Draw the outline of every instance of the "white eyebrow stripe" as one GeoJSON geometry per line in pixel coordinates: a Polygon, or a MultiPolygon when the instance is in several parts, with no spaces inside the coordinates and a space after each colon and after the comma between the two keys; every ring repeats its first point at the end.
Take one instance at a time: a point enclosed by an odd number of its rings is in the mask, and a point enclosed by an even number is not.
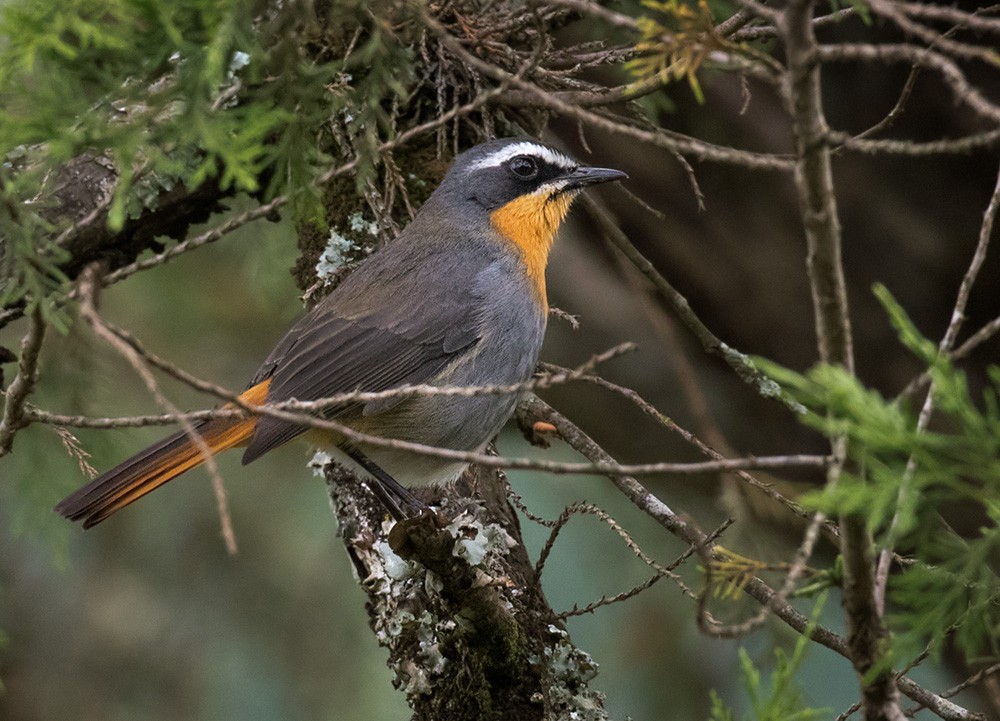
{"type": "Polygon", "coordinates": [[[523,141],[504,147],[481,159],[471,166],[472,170],[499,166],[518,155],[532,155],[540,158],[548,163],[568,169],[576,168],[578,164],[569,157],[550,148],[528,141],[523,141]]]}

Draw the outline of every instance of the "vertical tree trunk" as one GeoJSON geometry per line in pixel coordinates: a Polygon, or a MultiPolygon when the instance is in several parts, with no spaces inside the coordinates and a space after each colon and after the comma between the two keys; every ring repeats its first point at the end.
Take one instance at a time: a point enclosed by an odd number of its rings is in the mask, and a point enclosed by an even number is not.
{"type": "Polygon", "coordinates": [[[417,721],[577,719],[606,720],[602,695],[588,686],[597,669],[588,655],[575,647],[543,595],[521,537],[518,519],[506,496],[507,480],[499,470],[472,467],[451,485],[415,490],[435,511],[394,524],[368,488],[346,469],[332,464],[325,468],[333,509],[340,524],[340,533],[368,598],[370,624],[380,644],[389,650],[389,665],[395,673],[394,684],[405,693],[417,721]]]}

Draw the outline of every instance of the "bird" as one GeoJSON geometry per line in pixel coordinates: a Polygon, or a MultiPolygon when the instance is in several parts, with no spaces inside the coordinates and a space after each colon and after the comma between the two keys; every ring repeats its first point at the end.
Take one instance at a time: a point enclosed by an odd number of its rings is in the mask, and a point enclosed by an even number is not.
{"type": "MultiPolygon", "coordinates": [[[[356,391],[378,392],[412,384],[443,386],[515,385],[531,379],[539,356],[548,317],[545,270],[556,233],[576,196],[586,187],[628,177],[620,170],[582,165],[565,152],[528,137],[488,140],[457,155],[445,176],[398,237],[364,260],[334,289],[286,332],[238,398],[247,407],[293,400],[308,401],[356,391]]],[[[467,463],[354,440],[266,414],[217,416],[192,424],[212,454],[242,446],[244,465],[301,435],[374,482],[373,486],[394,517],[406,516],[395,500],[413,501],[406,488],[454,480],[467,463]]],[[[514,412],[516,393],[480,395],[401,395],[345,403],[324,409],[323,416],[363,434],[464,451],[482,450],[514,412]]],[[[204,461],[203,450],[183,429],[127,459],[59,502],[55,511],[87,529],[204,461]]]]}

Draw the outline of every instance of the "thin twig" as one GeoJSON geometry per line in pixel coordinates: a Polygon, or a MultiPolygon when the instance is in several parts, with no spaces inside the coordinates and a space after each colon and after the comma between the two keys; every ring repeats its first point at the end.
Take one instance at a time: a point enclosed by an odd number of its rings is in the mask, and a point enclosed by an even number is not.
{"type": "Polygon", "coordinates": [[[601,115],[553,97],[550,91],[529,82],[518,79],[508,72],[477,57],[464,48],[460,41],[450,34],[442,24],[428,15],[424,15],[423,20],[427,27],[438,36],[442,43],[463,62],[499,82],[508,81],[512,87],[527,91],[538,98],[543,106],[567,116],[579,119],[595,127],[643,141],[655,146],[667,148],[700,160],[732,164],[763,169],[788,171],[792,166],[789,160],[781,156],[740,150],[716,145],[690,137],[642,130],[622,123],[609,120],[601,115]]]}
{"type": "Polygon", "coordinates": [[[896,0],[893,4],[897,9],[908,15],[950,23],[959,28],[989,32],[1000,35],[1000,19],[982,16],[986,12],[996,12],[998,8],[997,4],[986,8],[979,8],[971,14],[956,7],[914,2],[904,2],[896,0]]]}
{"type": "MultiPolygon", "coordinates": [[[[955,361],[963,359],[978,347],[1000,333],[1000,315],[983,326],[971,336],[961,345],[950,354],[950,360],[955,361]]],[[[923,372],[915,378],[899,393],[899,397],[911,396],[929,384],[931,380],[930,370],[923,372]]]]}
{"type": "Polygon", "coordinates": [[[920,68],[914,64],[892,109],[878,122],[856,135],[856,139],[865,139],[889,129],[893,126],[895,122],[904,112],[920,73],[920,68]]]}
{"type": "MultiPolygon", "coordinates": [[[[664,567],[648,556],[625,529],[607,512],[595,505],[579,502],[566,507],[550,528],[550,533],[540,553],[534,572],[536,582],[541,578],[545,563],[561,531],[573,516],[585,514],[594,516],[612,529],[641,561],[656,572],[656,578],[669,577],[676,583],[683,593],[692,599],[696,599],[696,594],[686,585],[681,577],[672,571],[678,566],[664,567]]],[[[634,589],[616,600],[623,600],[640,592],[634,589]]],[[[606,601],[598,605],[608,605],[611,601],[606,601]]],[[[568,615],[577,615],[570,612],[568,615]]]]}
{"type": "Polygon", "coordinates": [[[109,286],[136,273],[162,264],[175,257],[220,239],[242,226],[255,220],[270,216],[288,202],[288,196],[281,195],[267,203],[247,211],[224,222],[199,235],[179,243],[151,257],[128,264],[102,277],[102,285],[109,286]]]}
{"type": "MultiPolygon", "coordinates": [[[[143,356],[108,327],[96,310],[95,299],[99,284],[96,272],[93,267],[88,267],[80,276],[80,314],[97,335],[114,348],[134,369],[158,404],[170,413],[179,415],[180,411],[162,393],[157,382],[143,356]]],[[[184,420],[181,424],[185,432],[200,453],[211,478],[217,502],[223,538],[228,552],[232,555],[237,554],[237,546],[223,483],[213,452],[190,421],[184,420]]]]}
{"type": "MultiPolygon", "coordinates": [[[[707,553],[712,553],[711,539],[699,530],[676,514],[670,507],[649,491],[633,477],[626,475],[608,475],[609,479],[627,499],[672,534],[707,553]]],[[[578,427],[557,411],[533,395],[521,403],[518,412],[528,418],[536,418],[555,425],[565,442],[593,462],[614,463],[614,459],[578,427]]],[[[850,655],[847,640],[821,625],[814,625],[810,618],[786,602],[772,608],[774,615],[799,634],[812,627],[811,639],[848,659],[850,655]]],[[[922,704],[947,721],[985,721],[981,715],[972,713],[923,687],[906,677],[898,678],[899,689],[910,698],[922,704]]],[[[757,577],[752,577],[741,589],[760,604],[770,604],[777,592],[757,577]]]]}
{"type": "MultiPolygon", "coordinates": [[[[998,171],[995,187],[985,211],[979,234],[978,241],[968,268],[960,283],[948,326],[938,346],[938,352],[945,357],[950,355],[965,319],[965,312],[971,291],[985,260],[1000,202],[1000,171],[998,171]]],[[[915,456],[911,455],[908,459],[901,479],[895,506],[897,510],[893,516],[884,541],[884,546],[879,555],[876,575],[875,598],[881,612],[884,608],[893,550],[897,542],[901,520],[899,509],[908,507],[917,463],[915,456]]],[[[923,433],[929,425],[934,409],[936,388],[932,381],[929,387],[915,426],[916,433],[923,433]]]]}
{"type": "Polygon", "coordinates": [[[653,265],[631,242],[605,209],[589,196],[584,196],[583,202],[588,214],[596,221],[607,240],[625,255],[652,283],[656,289],[672,307],[680,319],[699,341],[706,352],[721,358],[731,367],[742,380],[750,385],[761,395],[768,398],[782,399],[779,387],[756,368],[748,356],[731,347],[722,341],[704,324],[691,307],[687,299],[668,282],[653,265]]]}
{"type": "MultiPolygon", "coordinates": [[[[918,64],[913,64],[895,105],[884,118],[873,126],[860,133],[855,137],[863,139],[879,133],[890,128],[902,114],[911,96],[921,69],[918,64]]],[[[976,15],[970,15],[957,10],[955,14],[948,13],[957,24],[944,33],[941,37],[946,38],[953,35],[963,28],[968,26],[967,19],[985,20],[987,24],[995,24],[1000,28],[1000,23],[991,18],[982,19],[977,15],[985,9],[981,8],[976,10],[976,15]]],[[[924,7],[923,6],[913,2],[914,6],[924,7]]],[[[896,3],[902,7],[903,3],[896,3]]],[[[930,47],[934,47],[933,43],[930,47]]]]}
{"type": "MultiPolygon", "coordinates": [[[[644,591],[672,571],[680,566],[698,550],[695,546],[690,546],[681,555],[670,564],[663,568],[663,572],[658,572],[644,582],[628,590],[612,596],[603,596],[598,600],[581,607],[575,604],[570,610],[557,614],[557,618],[564,619],[591,613],[604,606],[608,606],[628,599],[644,591]]],[[[735,519],[729,518],[708,536],[709,542],[714,543],[719,536],[735,522],[735,519]]],[[[696,597],[685,584],[681,590],[690,597],[696,597]]],[[[719,624],[717,620],[709,616],[707,621],[713,625],[719,624]]]]}
{"type": "Polygon", "coordinates": [[[816,51],[818,58],[825,62],[844,62],[848,61],[905,63],[927,68],[936,71],[951,91],[957,101],[963,102],[982,116],[994,122],[1000,122],[1000,107],[992,102],[968,81],[959,66],[951,59],[934,50],[906,44],[844,44],[817,46],[816,51]]]}
{"type": "MultiPolygon", "coordinates": [[[[808,0],[790,0],[780,22],[790,76],[786,90],[795,138],[797,162],[795,180],[807,244],[807,265],[813,305],[820,360],[854,373],[853,343],[841,249],[841,231],[832,174],[831,153],[824,140],[829,130],[823,110],[819,58],[823,57],[813,28],[813,4],[808,0]]],[[[861,691],[865,721],[903,721],[895,679],[885,663],[887,629],[875,601],[872,540],[865,518],[859,514],[842,514],[839,520],[844,571],[843,596],[849,654],[861,691]]],[[[833,437],[831,447],[835,460],[827,470],[827,487],[836,486],[847,458],[847,437],[833,437]]]]}
{"type": "Polygon", "coordinates": [[[17,373],[4,394],[3,416],[0,420],[0,458],[10,453],[16,432],[24,423],[25,406],[37,380],[39,357],[46,330],[46,325],[40,305],[36,305],[30,316],[29,327],[21,342],[21,352],[17,373]]]}
{"type": "Polygon", "coordinates": [[[506,458],[475,452],[460,451],[360,433],[341,423],[297,412],[282,410],[281,404],[266,404],[246,409],[234,408],[199,411],[188,413],[173,412],[165,414],[132,417],[98,418],[53,414],[34,409],[28,411],[33,422],[42,422],[73,427],[106,428],[137,427],[188,422],[210,418],[242,417],[249,414],[267,416],[306,427],[339,433],[353,442],[405,451],[409,453],[498,468],[542,471],[555,474],[607,475],[612,474],[647,475],[670,473],[685,475],[746,469],[761,469],[824,468],[830,461],[830,457],[804,454],[734,458],[701,462],[683,463],[667,462],[640,464],[610,464],[568,463],[525,458],[506,458]]]}
{"type": "Polygon", "coordinates": [[[966,155],[980,150],[992,148],[1000,144],[1000,129],[994,129],[958,138],[921,142],[905,140],[859,138],[840,131],[827,132],[826,141],[832,146],[868,155],[897,155],[913,157],[924,157],[949,154],[966,155]]]}
{"type": "MultiPolygon", "coordinates": [[[[777,38],[780,33],[779,29],[773,25],[762,25],[741,29],[733,34],[730,39],[735,42],[748,42],[765,39],[777,38]]],[[[816,17],[812,20],[814,28],[820,28],[841,23],[845,19],[858,16],[854,7],[845,7],[828,14],[816,17]]]]}
{"type": "Polygon", "coordinates": [[[910,35],[916,36],[930,45],[936,46],[956,57],[981,61],[994,68],[1000,59],[995,51],[990,48],[977,46],[949,39],[942,34],[917,22],[912,20],[898,7],[896,2],[887,0],[868,0],[869,7],[877,14],[894,22],[901,30],[910,35]]]}
{"type": "Polygon", "coordinates": [[[941,694],[943,698],[951,698],[968,688],[979,683],[988,677],[1000,672],[1000,663],[996,663],[992,665],[984,668],[964,681],[949,689],[941,694]]]}
{"type": "MultiPolygon", "coordinates": [[[[634,404],[645,414],[692,445],[705,455],[715,460],[724,460],[724,455],[711,446],[705,443],[692,433],[679,425],[676,421],[662,413],[646,400],[635,390],[618,385],[599,376],[585,375],[580,377],[582,381],[600,386],[624,397],[634,404]]],[[[776,490],[772,485],[763,482],[744,471],[736,471],[737,476],[749,485],[776,501],[797,516],[810,521],[813,516],[799,505],[776,490]]],[[[555,370],[560,367],[544,364],[543,368],[555,370]]],[[[832,524],[829,529],[836,535],[837,531],[832,524]]]]}
{"type": "MultiPolygon", "coordinates": [[[[372,393],[351,393],[309,402],[296,401],[248,406],[238,395],[219,386],[200,380],[149,352],[129,333],[112,325],[98,316],[102,328],[143,362],[161,369],[181,381],[233,404],[237,407],[185,415],[174,409],[167,415],[120,419],[120,425],[150,425],[160,422],[190,423],[191,418],[240,416],[248,413],[272,417],[299,425],[337,433],[354,442],[406,451],[418,454],[493,467],[544,471],[561,474],[586,474],[629,473],[635,475],[662,473],[696,473],[751,468],[825,467],[827,457],[803,455],[725,459],[692,464],[674,463],[639,464],[618,468],[614,466],[593,467],[589,464],[572,464],[530,459],[503,458],[483,453],[460,451],[361,433],[335,420],[312,416],[306,411],[320,411],[347,401],[375,400],[402,395],[459,395],[468,396],[499,393],[518,393],[580,378],[590,374],[598,363],[632,349],[632,344],[627,343],[595,356],[577,369],[508,386],[463,386],[457,387],[413,386],[372,393]]],[[[70,426],[89,425],[87,418],[49,414],[33,411],[33,419],[70,426]]],[[[94,419],[94,426],[109,427],[109,418],[94,419]]]]}

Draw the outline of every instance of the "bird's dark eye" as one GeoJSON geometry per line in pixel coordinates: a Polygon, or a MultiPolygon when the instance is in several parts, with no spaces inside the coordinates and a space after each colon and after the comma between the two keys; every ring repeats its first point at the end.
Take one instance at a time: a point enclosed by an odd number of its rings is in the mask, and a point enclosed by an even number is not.
{"type": "Polygon", "coordinates": [[[538,172],[538,166],[536,160],[528,156],[516,156],[510,160],[508,166],[512,172],[520,178],[525,180],[530,179],[536,176],[538,172]]]}

